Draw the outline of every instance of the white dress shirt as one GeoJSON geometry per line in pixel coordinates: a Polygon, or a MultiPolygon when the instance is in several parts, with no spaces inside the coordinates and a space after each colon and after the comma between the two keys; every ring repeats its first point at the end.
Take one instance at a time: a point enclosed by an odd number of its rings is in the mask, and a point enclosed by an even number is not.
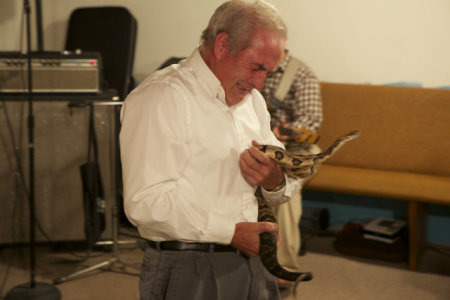
{"type": "MultiPolygon", "coordinates": [[[[257,203],[254,195],[255,187],[249,184],[242,175],[238,163],[240,154],[251,146],[251,141],[255,140],[262,144],[282,145],[271,132],[269,114],[264,100],[260,93],[255,89],[238,104],[230,107],[226,104],[224,91],[219,81],[205,63],[197,48],[187,60],[152,74],[139,85],[126,99],[121,110],[121,123],[120,142],[124,190],[124,210],[131,223],[136,225],[141,236],[154,241],[175,240],[190,242],[211,242],[230,244],[237,223],[245,221],[257,222],[257,203]]],[[[297,187],[297,181],[286,177],[286,187],[276,192],[263,191],[265,197],[273,206],[288,201],[297,187]]]]}

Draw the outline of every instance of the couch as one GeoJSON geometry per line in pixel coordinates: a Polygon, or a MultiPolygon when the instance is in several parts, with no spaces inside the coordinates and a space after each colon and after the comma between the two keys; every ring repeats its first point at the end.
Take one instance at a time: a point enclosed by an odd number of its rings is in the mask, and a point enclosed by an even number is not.
{"type": "Polygon", "coordinates": [[[429,203],[436,203],[450,205],[450,90],[409,87],[381,86],[357,84],[321,83],[324,119],[320,134],[319,146],[323,149],[327,148],[338,136],[356,129],[360,131],[360,136],[342,147],[337,153],[320,167],[317,174],[306,184],[305,189],[350,194],[371,196],[408,201],[409,269],[417,271],[420,257],[426,244],[427,207],[429,203]]]}

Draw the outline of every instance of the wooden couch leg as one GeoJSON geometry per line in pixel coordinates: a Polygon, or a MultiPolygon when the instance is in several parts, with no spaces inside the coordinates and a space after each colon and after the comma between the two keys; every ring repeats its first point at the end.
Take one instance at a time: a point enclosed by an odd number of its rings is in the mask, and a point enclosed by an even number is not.
{"type": "Polygon", "coordinates": [[[413,201],[409,201],[408,207],[409,245],[409,269],[414,271],[418,270],[419,264],[419,259],[422,253],[425,248],[426,241],[427,223],[427,218],[428,208],[426,204],[413,201]]]}

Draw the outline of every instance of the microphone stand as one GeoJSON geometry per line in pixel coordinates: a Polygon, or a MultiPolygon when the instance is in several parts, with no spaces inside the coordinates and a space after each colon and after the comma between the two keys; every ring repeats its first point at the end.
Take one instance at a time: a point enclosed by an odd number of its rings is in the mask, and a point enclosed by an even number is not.
{"type": "MultiPolygon", "coordinates": [[[[32,70],[31,47],[31,43],[30,16],[31,12],[29,0],[24,0],[24,9],[26,16],[27,40],[28,79],[28,106],[29,110],[28,114],[29,160],[29,228],[30,241],[29,243],[30,257],[30,282],[19,285],[10,290],[6,296],[5,300],[23,300],[32,299],[36,300],[40,299],[59,300],[61,299],[61,292],[54,286],[47,283],[37,283],[35,280],[36,261],[35,256],[35,228],[34,224],[35,218],[35,207],[34,168],[34,124],[32,90],[32,70]]],[[[40,5],[38,4],[38,8],[40,9],[40,5]]]]}
{"type": "Polygon", "coordinates": [[[37,50],[38,52],[42,52],[44,51],[43,40],[43,36],[42,17],[42,9],[41,0],[35,0],[36,17],[36,21],[37,41],[37,50]]]}

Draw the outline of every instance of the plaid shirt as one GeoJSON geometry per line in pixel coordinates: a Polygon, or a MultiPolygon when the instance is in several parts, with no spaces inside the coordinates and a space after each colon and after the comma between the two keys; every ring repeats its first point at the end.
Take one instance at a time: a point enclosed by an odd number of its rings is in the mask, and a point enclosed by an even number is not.
{"type": "Polygon", "coordinates": [[[299,68],[288,92],[285,98],[280,100],[274,98],[274,94],[280,82],[288,63],[292,56],[288,54],[280,65],[271,75],[266,78],[265,84],[261,91],[268,105],[268,108],[272,118],[271,123],[272,127],[279,126],[282,121],[286,121],[285,126],[294,126],[298,128],[305,128],[316,133],[319,131],[322,120],[322,104],[320,90],[320,84],[318,79],[309,67],[304,64],[299,68]]]}

